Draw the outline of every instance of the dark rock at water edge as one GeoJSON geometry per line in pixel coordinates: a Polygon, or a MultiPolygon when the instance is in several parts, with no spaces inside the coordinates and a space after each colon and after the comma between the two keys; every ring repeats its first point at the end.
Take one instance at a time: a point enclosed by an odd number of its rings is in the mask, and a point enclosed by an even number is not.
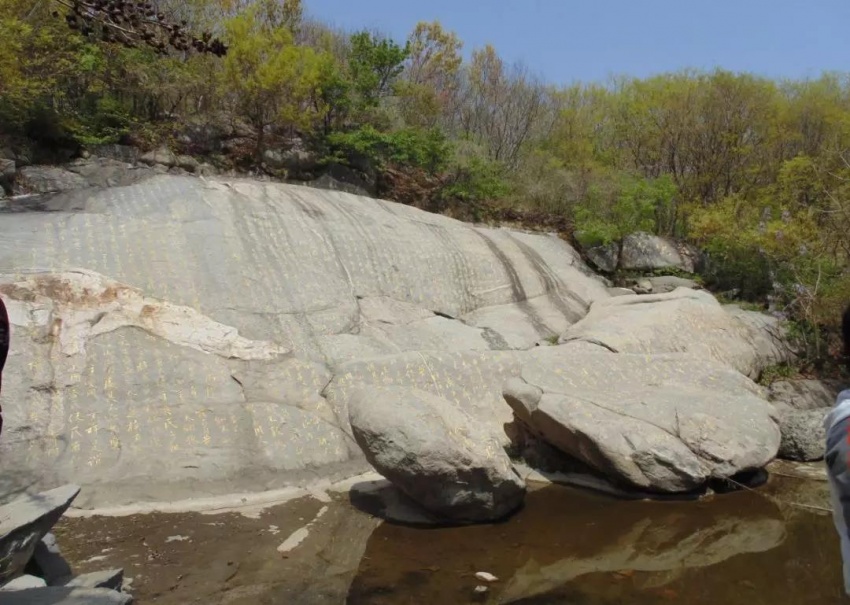
{"type": "Polygon", "coordinates": [[[444,525],[445,521],[423,508],[391,483],[385,480],[374,481],[357,483],[350,488],[349,495],[350,501],[358,509],[384,520],[410,526],[435,526],[444,525]]]}
{"type": "Polygon", "coordinates": [[[35,495],[27,495],[0,508],[0,584],[20,575],[28,563],[41,540],[52,528],[61,517],[79,493],[80,488],[74,485],[69,485],[35,495]]]}
{"type": "Polygon", "coordinates": [[[39,542],[27,567],[27,571],[45,580],[48,585],[60,585],[71,578],[72,571],[68,563],[62,556],[54,534],[48,532],[39,542]]]}

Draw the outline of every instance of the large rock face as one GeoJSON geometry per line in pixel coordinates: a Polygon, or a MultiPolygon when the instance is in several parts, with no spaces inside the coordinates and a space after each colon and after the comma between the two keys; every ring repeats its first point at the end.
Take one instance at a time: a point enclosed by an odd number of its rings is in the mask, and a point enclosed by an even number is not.
{"type": "Polygon", "coordinates": [[[72,480],[85,488],[76,504],[84,507],[262,489],[360,470],[366,465],[349,429],[347,402],[354,382],[422,388],[461,406],[497,434],[511,413],[500,397],[502,378],[517,373],[513,349],[525,349],[562,333],[585,315],[590,304],[609,297],[601,280],[589,275],[575,252],[558,237],[475,227],[401,205],[334,192],[247,181],[217,181],[162,175],[125,187],[86,190],[5,202],[0,228],[0,293],[8,305],[14,332],[0,403],[5,414],[0,450],[0,483],[7,493],[34,483],[49,488],[72,480]]]}
{"type": "Polygon", "coordinates": [[[688,353],[726,364],[752,378],[757,378],[764,367],[787,359],[789,354],[782,340],[778,323],[768,316],[732,307],[724,307],[708,292],[679,288],[671,293],[614,297],[594,304],[589,313],[583,320],[571,326],[560,338],[561,343],[581,341],[600,345],[614,352],[643,354],[688,353]]]}
{"type": "Polygon", "coordinates": [[[644,232],[639,232],[626,236],[622,241],[618,267],[623,270],[648,270],[673,268],[693,273],[695,269],[695,263],[692,254],[681,246],[670,240],[644,232]]]}
{"type": "Polygon", "coordinates": [[[774,408],[761,397],[759,387],[740,373],[718,363],[688,355],[666,355],[616,354],[585,343],[575,343],[523,353],[521,378],[507,380],[504,395],[519,419],[548,443],[620,483],[646,491],[681,492],[699,488],[709,479],[730,477],[743,471],[761,468],[775,457],[780,444],[780,433],[772,416],[774,408]]]}
{"type": "Polygon", "coordinates": [[[426,392],[404,387],[386,387],[364,386],[356,389],[350,401],[350,419],[355,438],[371,464],[397,487],[429,511],[449,521],[470,522],[500,519],[520,506],[525,492],[525,484],[514,470],[509,458],[491,432],[451,402],[426,392]]]}
{"type": "Polygon", "coordinates": [[[506,406],[502,397],[502,383],[520,374],[520,364],[514,352],[495,352],[458,352],[450,353],[428,352],[412,352],[360,361],[353,361],[340,367],[324,392],[326,399],[338,417],[348,417],[351,397],[357,387],[362,385],[381,386],[408,386],[431,394],[448,401],[489,429],[490,433],[505,446],[509,443],[503,427],[512,420],[511,410],[506,406]]]}

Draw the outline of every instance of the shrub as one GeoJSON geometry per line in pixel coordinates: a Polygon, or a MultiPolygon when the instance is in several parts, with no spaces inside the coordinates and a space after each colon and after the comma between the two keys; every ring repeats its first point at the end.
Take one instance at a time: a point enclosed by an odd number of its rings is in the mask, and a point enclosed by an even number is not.
{"type": "Polygon", "coordinates": [[[435,173],[441,170],[445,164],[449,145],[441,131],[434,129],[426,130],[410,128],[387,133],[381,132],[368,125],[353,131],[331,133],[326,139],[330,149],[328,159],[350,163],[360,156],[376,167],[382,167],[388,164],[399,164],[420,168],[430,173],[435,173]]]}

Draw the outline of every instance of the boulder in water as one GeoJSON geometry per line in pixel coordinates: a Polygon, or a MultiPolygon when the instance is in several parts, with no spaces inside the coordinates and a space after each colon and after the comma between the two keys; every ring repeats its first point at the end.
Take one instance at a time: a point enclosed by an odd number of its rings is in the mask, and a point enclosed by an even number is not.
{"type": "Polygon", "coordinates": [[[615,354],[587,344],[577,343],[523,353],[522,377],[507,381],[503,394],[519,420],[553,446],[619,484],[647,492],[676,493],[697,490],[712,479],[727,478],[746,471],[762,468],[776,456],[780,437],[771,406],[759,396],[759,387],[741,374],[715,362],[688,355],[659,355],[615,354]]]}
{"type": "Polygon", "coordinates": [[[422,507],[444,519],[454,522],[482,522],[503,518],[521,505],[525,494],[525,486],[496,438],[484,429],[472,418],[448,401],[423,391],[401,387],[364,386],[356,389],[349,403],[350,421],[356,441],[376,470],[422,507]]]}

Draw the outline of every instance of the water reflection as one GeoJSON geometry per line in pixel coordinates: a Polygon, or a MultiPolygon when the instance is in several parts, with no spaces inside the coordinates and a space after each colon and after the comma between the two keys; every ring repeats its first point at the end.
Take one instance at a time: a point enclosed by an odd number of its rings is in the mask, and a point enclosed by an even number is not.
{"type": "Polygon", "coordinates": [[[627,502],[556,486],[530,493],[524,511],[503,524],[444,529],[419,529],[384,523],[373,532],[349,594],[347,604],[447,604],[479,602],[506,604],[555,604],[660,603],[773,605],[850,603],[841,599],[840,556],[829,516],[803,514],[786,521],[778,507],[759,493],[747,492],[728,494],[703,502],[627,502]],[[484,595],[474,594],[476,571],[488,571],[501,579],[484,595]]]}

